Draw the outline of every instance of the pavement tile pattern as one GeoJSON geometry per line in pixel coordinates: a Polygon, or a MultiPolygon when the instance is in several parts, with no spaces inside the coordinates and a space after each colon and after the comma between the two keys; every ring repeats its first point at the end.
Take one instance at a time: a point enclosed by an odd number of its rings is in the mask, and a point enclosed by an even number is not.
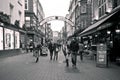
{"type": "Polygon", "coordinates": [[[40,56],[39,62],[37,63],[35,63],[35,59],[32,54],[33,53],[28,53],[14,56],[5,58],[1,58],[0,61],[0,80],[120,80],[120,67],[116,66],[117,65],[110,64],[108,68],[102,68],[96,67],[96,62],[92,60],[85,58],[82,63],[79,59],[79,57],[78,55],[77,67],[76,69],[72,67],[71,60],[70,62],[70,66],[68,67],[66,67],[66,65],[64,61],[65,60],[62,52],[59,52],[59,57],[58,61],[50,61],[49,58],[49,54],[48,52],[48,56],[40,56]]]}

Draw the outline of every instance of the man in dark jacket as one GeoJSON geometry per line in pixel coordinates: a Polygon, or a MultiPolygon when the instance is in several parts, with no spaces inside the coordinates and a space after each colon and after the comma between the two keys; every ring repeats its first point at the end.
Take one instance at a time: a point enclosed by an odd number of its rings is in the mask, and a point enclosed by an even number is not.
{"type": "Polygon", "coordinates": [[[50,52],[50,60],[52,60],[54,48],[54,45],[51,41],[48,46],[48,48],[50,52]]]}
{"type": "Polygon", "coordinates": [[[76,38],[74,38],[71,42],[69,47],[71,51],[71,56],[73,67],[76,67],[77,55],[79,49],[79,45],[78,42],[76,38]]]}

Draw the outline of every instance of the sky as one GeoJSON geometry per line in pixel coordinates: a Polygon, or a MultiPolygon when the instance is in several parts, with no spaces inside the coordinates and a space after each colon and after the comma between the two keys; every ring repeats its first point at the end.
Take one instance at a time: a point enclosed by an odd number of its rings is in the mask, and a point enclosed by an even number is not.
{"type": "MultiPolygon", "coordinates": [[[[45,18],[51,16],[64,16],[65,18],[66,14],[68,14],[69,4],[70,4],[70,0],[39,0],[43,8],[43,10],[45,14],[45,18]]],[[[52,30],[55,31],[60,31],[64,25],[64,22],[62,21],[56,20],[52,20],[54,21],[50,21],[52,30]]]]}

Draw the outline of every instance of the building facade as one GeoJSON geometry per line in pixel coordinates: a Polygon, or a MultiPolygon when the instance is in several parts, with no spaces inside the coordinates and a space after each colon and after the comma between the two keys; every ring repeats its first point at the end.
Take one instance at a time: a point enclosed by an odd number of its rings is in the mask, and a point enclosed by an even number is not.
{"type": "Polygon", "coordinates": [[[19,50],[21,46],[21,41],[25,40],[23,39],[21,39],[21,33],[24,33],[25,35],[25,31],[22,29],[24,25],[24,0],[2,0],[0,4],[0,37],[1,35],[0,42],[0,53],[4,53],[4,51],[7,52],[19,50]]]}
{"type": "MultiPolygon", "coordinates": [[[[67,35],[66,33],[66,37],[70,37],[69,36],[73,35],[74,31],[73,33],[73,26],[72,26],[66,22],[65,23],[65,28],[67,35]]],[[[70,19],[70,14],[67,14],[66,17],[69,21],[70,19]]]]}
{"type": "Polygon", "coordinates": [[[92,10],[92,22],[91,22],[92,24],[87,28],[80,33],[79,36],[86,38],[90,44],[90,45],[95,44],[93,45],[97,45],[101,43],[105,44],[107,47],[107,54],[109,54],[109,57],[110,61],[118,62],[116,61],[120,59],[120,53],[119,55],[120,51],[120,22],[119,18],[120,10],[120,1],[118,0],[91,0],[92,10]]]}
{"type": "Polygon", "coordinates": [[[59,43],[60,38],[61,38],[58,31],[53,31],[53,43],[59,43]]]}
{"type": "Polygon", "coordinates": [[[91,12],[92,14],[91,9],[91,2],[90,4],[89,0],[76,0],[76,4],[75,13],[75,21],[76,19],[75,23],[77,32],[79,29],[79,32],[83,31],[83,30],[91,25],[91,12]]]}
{"type": "Polygon", "coordinates": [[[70,2],[69,9],[68,8],[69,13],[68,16],[69,14],[68,19],[71,20],[74,24],[74,26],[72,26],[72,33],[76,32],[75,31],[75,8],[76,4],[75,6],[75,0],[71,0],[70,2]]]}
{"type": "Polygon", "coordinates": [[[45,29],[45,34],[46,42],[48,42],[52,41],[53,37],[53,32],[51,28],[51,23],[47,23],[47,25],[45,29]]]}
{"type": "Polygon", "coordinates": [[[41,24],[39,24],[41,20],[43,20],[45,16],[44,13],[43,9],[39,1],[40,0],[25,0],[25,25],[27,33],[26,40],[28,45],[32,42],[38,42],[43,43],[42,40],[43,42],[42,38],[44,35],[45,34],[41,31],[43,31],[42,28],[43,30],[42,26],[39,25],[41,24]]]}

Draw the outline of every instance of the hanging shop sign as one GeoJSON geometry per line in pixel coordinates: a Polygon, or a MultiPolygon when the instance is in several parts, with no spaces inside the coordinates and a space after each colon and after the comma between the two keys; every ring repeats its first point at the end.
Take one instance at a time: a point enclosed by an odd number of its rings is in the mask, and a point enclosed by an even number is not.
{"type": "Polygon", "coordinates": [[[0,27],[0,50],[3,50],[3,29],[4,28],[0,27]]]}
{"type": "Polygon", "coordinates": [[[97,47],[97,62],[96,66],[99,67],[107,67],[107,48],[106,44],[100,43],[102,44],[98,44],[97,47]]]}

